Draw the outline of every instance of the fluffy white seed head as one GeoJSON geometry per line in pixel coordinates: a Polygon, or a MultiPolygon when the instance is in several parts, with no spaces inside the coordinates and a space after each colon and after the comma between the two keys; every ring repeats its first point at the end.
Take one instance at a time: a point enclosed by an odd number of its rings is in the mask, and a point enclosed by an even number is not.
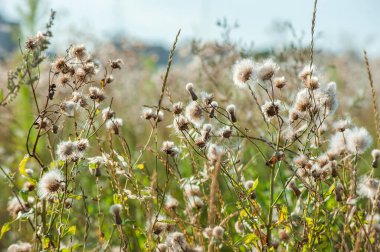
{"type": "Polygon", "coordinates": [[[270,101],[266,101],[261,107],[261,109],[263,113],[264,114],[267,121],[269,121],[277,115],[280,111],[281,102],[278,100],[273,101],[275,102],[270,101]]]}
{"type": "Polygon", "coordinates": [[[194,126],[199,128],[203,122],[204,120],[203,112],[201,107],[196,103],[198,102],[193,101],[186,106],[185,112],[186,116],[191,123],[195,125],[194,126]]]}
{"type": "Polygon", "coordinates": [[[221,239],[223,238],[224,230],[221,226],[215,226],[212,231],[213,238],[214,236],[217,239],[221,239]]]}
{"type": "Polygon", "coordinates": [[[274,60],[268,59],[259,65],[257,69],[257,77],[258,81],[262,83],[271,79],[273,79],[272,78],[278,70],[279,68],[277,64],[272,61],[274,60]]]}
{"type": "Polygon", "coordinates": [[[65,184],[64,183],[64,177],[60,170],[56,169],[53,169],[48,172],[44,174],[38,183],[38,195],[41,199],[44,198],[48,198],[52,197],[55,193],[64,188],[65,184]]]}
{"type": "Polygon", "coordinates": [[[346,132],[347,149],[352,153],[354,153],[363,154],[372,144],[372,138],[371,136],[365,128],[360,128],[356,127],[346,132]]]}
{"type": "Polygon", "coordinates": [[[240,88],[245,88],[253,79],[255,75],[255,66],[254,62],[250,59],[242,59],[244,60],[239,61],[233,66],[232,75],[233,80],[234,84],[240,88]]]}
{"type": "Polygon", "coordinates": [[[120,128],[121,128],[123,124],[123,120],[120,118],[113,118],[106,121],[106,128],[111,132],[115,134],[119,134],[120,128]]]}
{"type": "Polygon", "coordinates": [[[162,151],[168,155],[171,156],[177,156],[180,152],[179,148],[176,146],[175,146],[174,142],[168,141],[164,141],[162,144],[161,151],[162,151]]]}

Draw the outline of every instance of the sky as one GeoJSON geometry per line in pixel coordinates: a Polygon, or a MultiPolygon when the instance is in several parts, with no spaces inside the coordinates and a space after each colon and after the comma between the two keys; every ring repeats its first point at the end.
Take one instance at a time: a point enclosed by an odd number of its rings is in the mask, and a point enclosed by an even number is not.
{"type": "MultiPolygon", "coordinates": [[[[215,25],[218,19],[226,18],[231,23],[238,22],[239,28],[230,34],[233,39],[249,44],[253,42],[256,47],[261,48],[277,47],[290,37],[283,33],[274,31],[274,23],[287,21],[291,23],[299,35],[304,34],[305,43],[310,41],[310,27],[314,0],[193,0],[189,1],[173,0],[48,0],[41,0],[44,12],[41,16],[42,24],[47,20],[49,10],[52,8],[57,11],[56,25],[53,31],[57,34],[64,34],[64,38],[81,39],[69,35],[74,31],[82,31],[99,38],[107,38],[113,34],[129,36],[143,40],[149,43],[169,46],[179,28],[181,28],[181,42],[187,41],[192,38],[207,40],[219,39],[221,30],[215,25]]],[[[316,42],[316,46],[325,50],[338,51],[352,49],[359,52],[365,49],[370,53],[380,55],[380,28],[380,0],[318,0],[316,30],[321,35],[316,42]]],[[[16,6],[21,5],[26,0],[0,0],[2,14],[13,20],[17,20],[16,6]]],[[[62,42],[62,38],[55,37],[58,43],[62,42]]],[[[84,43],[87,41],[74,41],[84,43]]]]}

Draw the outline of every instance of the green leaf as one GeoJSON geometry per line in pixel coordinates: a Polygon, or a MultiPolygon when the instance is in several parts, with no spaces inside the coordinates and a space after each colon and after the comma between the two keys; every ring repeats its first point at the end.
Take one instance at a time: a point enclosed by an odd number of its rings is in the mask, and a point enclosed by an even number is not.
{"type": "Polygon", "coordinates": [[[25,170],[26,165],[30,158],[31,157],[27,154],[28,155],[25,155],[23,159],[21,161],[19,165],[19,169],[20,173],[24,176],[29,177],[27,173],[26,172],[26,168],[25,170]]]}
{"type": "Polygon", "coordinates": [[[3,235],[11,229],[11,224],[14,222],[12,221],[10,222],[5,223],[3,226],[2,226],[0,235],[0,239],[2,239],[3,235]]]}

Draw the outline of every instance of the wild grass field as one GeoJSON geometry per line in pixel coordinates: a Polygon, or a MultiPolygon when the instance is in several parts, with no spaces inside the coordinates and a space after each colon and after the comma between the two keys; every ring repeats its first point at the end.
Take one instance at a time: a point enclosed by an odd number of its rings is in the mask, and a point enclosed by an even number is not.
{"type": "Polygon", "coordinates": [[[56,13],[52,11],[45,30],[21,41],[19,49],[0,64],[0,135],[0,227],[0,247],[2,251],[187,251],[380,251],[380,187],[378,170],[380,166],[379,73],[380,61],[363,51],[360,55],[352,53],[336,54],[318,50],[315,30],[318,25],[318,6],[315,0],[310,7],[310,39],[306,46],[295,42],[277,50],[259,51],[235,41],[229,32],[231,28],[226,22],[219,23],[224,35],[217,41],[195,41],[180,47],[181,31],[173,31],[173,42],[164,67],[159,65],[155,56],[139,53],[144,44],[127,40],[119,45],[99,41],[95,47],[87,47],[85,38],[82,44],[69,45],[59,53],[51,53],[51,43],[56,13]]]}

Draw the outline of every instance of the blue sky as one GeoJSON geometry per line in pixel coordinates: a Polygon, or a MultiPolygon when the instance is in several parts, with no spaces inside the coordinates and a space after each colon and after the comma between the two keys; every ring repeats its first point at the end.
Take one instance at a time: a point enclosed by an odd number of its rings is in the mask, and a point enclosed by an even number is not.
{"type": "MultiPolygon", "coordinates": [[[[99,38],[112,34],[122,34],[132,36],[153,43],[168,45],[172,41],[177,29],[182,28],[181,41],[196,37],[203,40],[220,38],[220,31],[215,24],[218,19],[226,17],[231,23],[237,21],[241,27],[232,33],[233,38],[247,43],[254,42],[257,47],[271,47],[279,45],[286,37],[273,31],[273,26],[275,22],[287,21],[291,22],[299,34],[305,32],[305,42],[309,41],[313,0],[193,0],[189,1],[171,0],[59,0],[42,0],[47,11],[52,8],[58,11],[57,20],[55,30],[56,34],[64,34],[73,42],[87,42],[85,41],[74,41],[69,35],[72,30],[78,30],[87,32],[99,38]]],[[[317,42],[317,47],[337,51],[352,48],[358,52],[365,48],[371,53],[380,54],[380,49],[378,45],[380,38],[380,0],[318,0],[318,7],[316,31],[322,32],[322,36],[317,42]]],[[[8,17],[17,20],[16,6],[21,4],[24,0],[0,0],[5,7],[1,10],[8,17]]],[[[46,21],[47,14],[41,18],[46,21]]]]}

